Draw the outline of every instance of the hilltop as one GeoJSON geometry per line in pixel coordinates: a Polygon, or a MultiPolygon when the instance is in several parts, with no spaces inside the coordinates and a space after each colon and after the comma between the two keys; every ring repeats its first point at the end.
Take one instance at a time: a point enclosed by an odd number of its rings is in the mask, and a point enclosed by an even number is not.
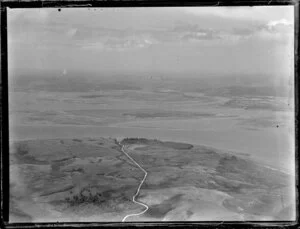
{"type": "MultiPolygon", "coordinates": [[[[128,138],[122,140],[120,144],[125,145],[125,150],[148,172],[148,176],[137,199],[150,207],[146,213],[130,220],[151,221],[206,220],[283,220],[292,219],[294,208],[291,192],[292,188],[292,178],[288,175],[276,170],[260,165],[248,158],[226,153],[212,148],[185,143],[169,142],[143,138],[128,138]]],[[[15,142],[11,145],[10,166],[11,173],[10,218],[12,222],[71,221],[121,221],[125,215],[139,212],[141,207],[131,201],[143,174],[122,152],[117,141],[111,138],[85,138],[83,139],[65,139],[31,140],[15,142]]]]}

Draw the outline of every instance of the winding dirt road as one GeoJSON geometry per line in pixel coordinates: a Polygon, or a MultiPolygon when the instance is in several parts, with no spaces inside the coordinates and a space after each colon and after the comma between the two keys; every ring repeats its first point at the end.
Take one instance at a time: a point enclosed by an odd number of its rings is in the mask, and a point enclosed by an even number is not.
{"type": "Polygon", "coordinates": [[[141,202],[135,200],[135,199],[139,194],[141,187],[143,184],[148,174],[146,170],[139,165],[133,158],[126,153],[124,149],[124,145],[122,145],[119,143],[120,146],[122,146],[121,151],[136,165],[143,171],[145,175],[144,176],[140,184],[139,185],[137,190],[135,194],[132,199],[133,202],[142,206],[146,208],[142,211],[143,212],[132,214],[126,215],[122,220],[122,222],[126,222],[125,221],[128,217],[137,216],[144,214],[149,208],[147,205],[141,202]]]}

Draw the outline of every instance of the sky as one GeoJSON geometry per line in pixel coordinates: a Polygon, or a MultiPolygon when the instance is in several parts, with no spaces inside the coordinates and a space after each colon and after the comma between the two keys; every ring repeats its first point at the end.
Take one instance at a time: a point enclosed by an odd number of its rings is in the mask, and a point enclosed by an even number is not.
{"type": "Polygon", "coordinates": [[[72,71],[81,71],[129,73],[133,72],[144,73],[158,72],[165,73],[190,73],[201,76],[209,73],[218,75],[243,74],[282,75],[287,76],[293,73],[294,39],[294,6],[261,6],[257,7],[176,7],[142,8],[63,8],[59,11],[54,8],[30,9],[8,9],[8,53],[9,71],[33,71],[37,69],[44,70],[57,70],[66,73],[72,71]]]}

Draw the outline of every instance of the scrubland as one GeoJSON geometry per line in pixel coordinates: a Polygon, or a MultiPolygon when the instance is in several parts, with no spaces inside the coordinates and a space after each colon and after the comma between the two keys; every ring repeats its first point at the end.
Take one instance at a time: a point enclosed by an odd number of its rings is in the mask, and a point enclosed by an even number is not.
{"type": "MultiPolygon", "coordinates": [[[[286,220],[294,218],[293,189],[293,178],[286,174],[268,167],[256,163],[246,156],[239,156],[212,148],[184,143],[172,142],[165,142],[153,139],[139,138],[125,138],[120,142],[125,146],[125,150],[149,173],[137,199],[149,206],[149,210],[143,215],[136,217],[131,217],[129,221],[169,221],[188,220],[192,221],[211,220],[286,220]]],[[[123,154],[117,141],[111,138],[84,138],[80,139],[64,139],[30,140],[12,143],[10,159],[10,190],[10,221],[15,222],[71,221],[121,221],[125,215],[140,212],[142,207],[132,202],[132,198],[143,176],[142,172],[123,154]]]]}

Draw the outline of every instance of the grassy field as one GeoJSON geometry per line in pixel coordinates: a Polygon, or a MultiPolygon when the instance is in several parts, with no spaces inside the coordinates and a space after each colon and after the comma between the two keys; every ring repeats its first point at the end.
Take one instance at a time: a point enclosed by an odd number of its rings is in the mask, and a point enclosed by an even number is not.
{"type": "MultiPolygon", "coordinates": [[[[292,177],[273,169],[259,165],[247,158],[223,152],[207,147],[175,142],[164,142],[157,140],[141,138],[126,138],[121,141],[127,152],[148,172],[148,176],[141,190],[138,200],[148,205],[149,209],[146,213],[138,217],[131,217],[131,221],[174,220],[287,220],[294,218],[294,210],[292,190],[292,177]]],[[[20,141],[11,144],[10,168],[11,172],[10,218],[11,222],[75,221],[121,221],[125,215],[140,212],[142,207],[131,201],[143,174],[121,151],[115,139],[109,138],[75,138],[73,139],[57,139],[20,141]]]]}

